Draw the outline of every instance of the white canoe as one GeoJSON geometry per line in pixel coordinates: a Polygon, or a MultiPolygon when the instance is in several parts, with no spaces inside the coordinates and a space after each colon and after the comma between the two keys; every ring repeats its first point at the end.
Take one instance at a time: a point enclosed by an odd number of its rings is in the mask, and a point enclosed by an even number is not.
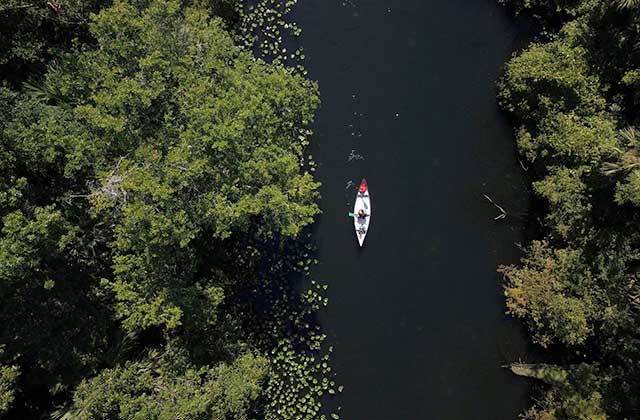
{"type": "Polygon", "coordinates": [[[369,230],[369,226],[371,217],[371,205],[368,187],[367,184],[366,179],[363,179],[358,189],[354,206],[354,225],[359,245],[362,247],[366,236],[369,230]],[[364,213],[364,217],[360,216],[364,213]]]}

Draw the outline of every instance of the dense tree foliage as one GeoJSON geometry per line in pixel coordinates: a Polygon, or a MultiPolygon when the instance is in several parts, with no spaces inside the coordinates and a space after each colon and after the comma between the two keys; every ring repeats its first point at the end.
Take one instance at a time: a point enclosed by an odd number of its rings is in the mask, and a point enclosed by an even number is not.
{"type": "Polygon", "coordinates": [[[319,99],[316,85],[282,65],[265,63],[237,44],[228,31],[236,5],[229,1],[126,0],[104,1],[15,1],[0,5],[0,185],[0,332],[0,414],[12,418],[58,417],[84,419],[256,419],[319,418],[322,391],[335,393],[322,334],[308,322],[313,310],[325,304],[317,286],[301,295],[290,283],[292,273],[307,273],[310,259],[304,230],[319,212],[317,188],[305,150],[319,99]]]}
{"type": "Polygon", "coordinates": [[[640,123],[638,71],[640,64],[640,5],[632,1],[577,0],[568,2],[513,0],[508,2],[519,11],[530,10],[543,16],[546,31],[508,62],[500,82],[499,101],[514,121],[518,150],[530,163],[533,187],[543,214],[538,238],[530,243],[520,264],[500,268],[506,279],[505,290],[508,312],[526,322],[534,342],[553,351],[557,365],[513,365],[515,373],[540,379],[547,384],[543,394],[523,417],[534,420],[621,419],[637,418],[640,407],[640,351],[638,328],[640,321],[640,291],[637,274],[640,260],[640,173],[638,167],[638,135],[634,127],[640,123]]]}
{"type": "Polygon", "coordinates": [[[246,354],[235,359],[232,365],[220,364],[214,368],[193,368],[175,355],[169,357],[165,355],[146,361],[131,362],[113,369],[106,369],[95,377],[82,382],[74,394],[74,408],[58,413],[79,420],[126,418],[165,419],[229,419],[246,420],[256,415],[255,401],[262,391],[262,382],[267,373],[267,359],[246,354]]]}
{"type": "Polygon", "coordinates": [[[75,40],[87,38],[87,23],[91,13],[108,4],[110,0],[4,0],[0,6],[0,75],[4,78],[8,78],[14,81],[19,81],[24,71],[41,71],[46,61],[64,49],[70,47],[75,40]]]}

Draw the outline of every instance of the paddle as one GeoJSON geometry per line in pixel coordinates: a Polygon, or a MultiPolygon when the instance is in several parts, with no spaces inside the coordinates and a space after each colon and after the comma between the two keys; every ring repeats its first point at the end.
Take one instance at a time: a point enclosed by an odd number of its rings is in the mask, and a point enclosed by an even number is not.
{"type": "MultiPolygon", "coordinates": [[[[356,217],[357,215],[351,212],[348,212],[348,216],[352,217],[356,217]]],[[[367,209],[369,208],[365,206],[367,209]]]]}

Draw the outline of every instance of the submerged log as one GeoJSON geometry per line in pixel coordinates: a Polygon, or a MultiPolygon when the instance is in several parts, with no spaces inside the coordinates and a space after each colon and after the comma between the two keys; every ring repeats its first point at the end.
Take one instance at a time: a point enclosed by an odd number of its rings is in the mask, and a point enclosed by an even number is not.
{"type": "Polygon", "coordinates": [[[507,366],[515,375],[532,378],[541,380],[550,385],[557,385],[566,384],[569,373],[569,369],[563,368],[557,365],[545,364],[529,364],[517,362],[507,366]]]}

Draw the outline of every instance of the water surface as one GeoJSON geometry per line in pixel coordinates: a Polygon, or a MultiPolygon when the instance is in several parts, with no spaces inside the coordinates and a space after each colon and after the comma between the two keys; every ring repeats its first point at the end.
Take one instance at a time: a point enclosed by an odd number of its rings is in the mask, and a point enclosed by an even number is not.
{"type": "Polygon", "coordinates": [[[516,242],[521,241],[528,196],[524,172],[516,157],[511,130],[495,104],[495,84],[501,65],[526,36],[506,10],[491,0],[304,0],[297,6],[295,20],[301,24],[309,74],[320,83],[323,104],[317,118],[315,159],[319,164],[323,213],[316,228],[320,263],[313,276],[329,285],[330,306],[320,321],[335,348],[335,364],[339,382],[346,387],[340,400],[342,420],[491,420],[514,419],[528,404],[528,382],[512,375],[500,366],[527,356],[526,340],[518,324],[505,317],[497,265],[518,260],[516,242]],[[348,214],[356,189],[348,187],[349,180],[356,184],[365,176],[370,186],[373,214],[371,228],[363,249],[359,249],[348,214]],[[484,199],[485,193],[509,212],[505,220],[493,220],[500,212],[484,199]]]}

